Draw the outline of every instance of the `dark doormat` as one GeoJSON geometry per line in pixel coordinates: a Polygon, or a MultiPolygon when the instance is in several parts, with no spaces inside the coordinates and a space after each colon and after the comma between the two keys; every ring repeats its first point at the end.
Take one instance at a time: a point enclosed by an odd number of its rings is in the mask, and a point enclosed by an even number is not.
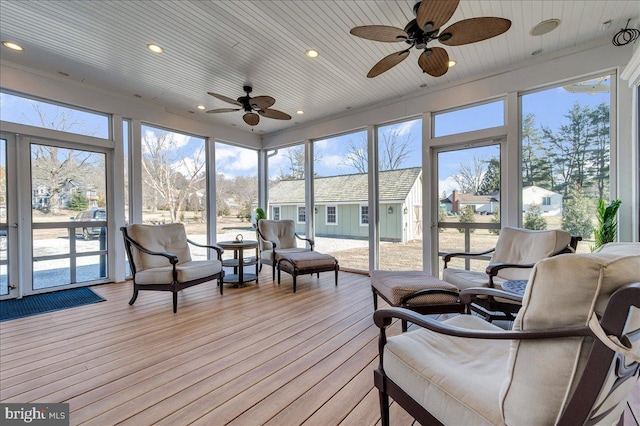
{"type": "Polygon", "coordinates": [[[99,296],[88,287],[78,288],[43,294],[27,296],[20,299],[16,299],[0,301],[0,322],[39,314],[47,312],[55,311],[94,303],[106,300],[99,296]]]}

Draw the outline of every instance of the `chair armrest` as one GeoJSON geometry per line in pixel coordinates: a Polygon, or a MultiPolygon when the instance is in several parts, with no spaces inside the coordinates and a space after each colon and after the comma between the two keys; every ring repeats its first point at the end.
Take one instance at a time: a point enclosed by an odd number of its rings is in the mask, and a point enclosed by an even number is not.
{"type": "Polygon", "coordinates": [[[221,257],[224,252],[223,248],[215,244],[208,245],[204,244],[200,244],[193,241],[189,239],[187,239],[188,243],[198,247],[212,249],[216,251],[217,253],[218,260],[221,260],[221,257]]]}
{"type": "Polygon", "coordinates": [[[393,317],[410,322],[418,326],[440,334],[466,338],[492,339],[507,340],[518,340],[583,336],[593,337],[593,334],[588,326],[570,327],[566,327],[543,330],[538,330],[516,331],[511,330],[505,331],[493,331],[468,329],[452,326],[404,308],[390,308],[386,309],[381,309],[374,312],[374,323],[381,329],[381,333],[391,324],[393,317]]]}
{"type": "Polygon", "coordinates": [[[522,303],[523,297],[506,291],[493,288],[479,287],[471,287],[473,288],[468,288],[460,292],[460,299],[462,304],[467,305],[471,304],[475,298],[475,296],[485,296],[498,297],[511,300],[522,303]]]}
{"type": "Polygon", "coordinates": [[[453,252],[445,253],[441,256],[444,262],[444,267],[446,268],[447,267],[447,263],[454,257],[472,257],[479,256],[494,252],[496,248],[491,248],[491,249],[481,252],[453,252]]]}
{"type": "Polygon", "coordinates": [[[154,255],[166,257],[169,260],[170,264],[174,265],[178,263],[179,259],[175,254],[168,252],[155,252],[147,249],[142,246],[130,237],[127,234],[123,237],[133,246],[137,249],[146,254],[150,255],[154,255]]]}
{"type": "Polygon", "coordinates": [[[315,241],[311,239],[302,237],[295,233],[295,237],[301,240],[308,241],[311,246],[311,250],[313,251],[315,243],[315,241]]]}
{"type": "Polygon", "coordinates": [[[494,288],[495,286],[493,281],[493,277],[497,275],[499,271],[503,269],[514,268],[525,269],[529,269],[533,268],[536,264],[523,264],[501,263],[495,263],[487,265],[486,272],[489,277],[489,287],[494,288]]]}
{"type": "Polygon", "coordinates": [[[259,229],[260,228],[256,228],[257,233],[258,231],[259,238],[266,242],[268,242],[272,244],[272,250],[275,250],[276,248],[276,243],[273,241],[269,240],[263,236],[263,235],[259,229]]]}

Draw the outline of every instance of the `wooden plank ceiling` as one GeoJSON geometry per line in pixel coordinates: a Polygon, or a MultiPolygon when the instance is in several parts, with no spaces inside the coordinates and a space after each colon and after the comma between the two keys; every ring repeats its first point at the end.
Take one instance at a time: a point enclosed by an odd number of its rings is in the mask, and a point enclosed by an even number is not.
{"type": "Polygon", "coordinates": [[[413,17],[413,0],[379,1],[139,1],[41,1],[1,0],[0,5],[0,39],[21,43],[26,50],[19,53],[3,48],[1,61],[28,67],[60,77],[59,72],[69,74],[68,78],[128,96],[141,95],[143,101],[151,102],[179,114],[202,120],[246,128],[240,112],[210,115],[195,109],[198,103],[209,109],[232,106],[207,95],[206,91],[213,91],[235,99],[243,94],[242,85],[249,82],[254,88],[253,95],[271,95],[277,100],[274,107],[295,117],[290,122],[263,118],[255,130],[266,133],[340,114],[347,108],[356,109],[425,90],[420,85],[444,85],[509,69],[560,50],[601,40],[604,45],[630,19],[640,15],[640,3],[635,1],[461,1],[450,23],[468,18],[486,16],[504,17],[513,21],[511,29],[502,36],[465,46],[445,47],[458,64],[442,77],[435,78],[421,72],[417,65],[418,53],[414,49],[408,59],[391,70],[373,79],[365,77],[370,68],[382,57],[404,48],[402,43],[380,43],[357,38],[348,33],[352,27],[370,24],[390,25],[403,28],[413,17]],[[534,38],[528,33],[537,22],[557,17],[563,21],[557,31],[534,38]],[[157,43],[165,49],[165,54],[155,55],[146,50],[147,43],[157,43]],[[303,54],[310,48],[320,51],[320,56],[312,61],[303,54]],[[609,29],[601,30],[601,22],[612,21],[609,29]],[[539,49],[543,52],[533,60],[531,53],[539,49]],[[296,115],[296,110],[305,110],[305,115],[296,115]]]}

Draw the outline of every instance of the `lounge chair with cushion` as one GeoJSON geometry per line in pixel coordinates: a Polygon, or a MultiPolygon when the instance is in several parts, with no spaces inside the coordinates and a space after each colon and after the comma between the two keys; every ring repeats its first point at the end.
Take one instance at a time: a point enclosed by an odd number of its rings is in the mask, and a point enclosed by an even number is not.
{"type": "Polygon", "coordinates": [[[389,396],[421,424],[470,425],[618,425],[630,393],[638,381],[640,370],[640,243],[610,243],[594,253],[552,257],[539,261],[532,271],[521,309],[516,318],[513,330],[506,331],[474,315],[462,315],[440,322],[403,308],[382,309],[374,312],[374,321],[380,328],[379,365],[374,374],[374,382],[379,391],[382,425],[389,425],[389,396]],[[403,334],[390,328],[396,318],[412,322],[418,329],[403,334]]]}
{"type": "Polygon", "coordinates": [[[206,245],[195,243],[187,238],[184,225],[180,223],[159,225],[149,225],[135,224],[121,228],[130,265],[133,276],[133,295],[128,304],[133,305],[137,298],[139,290],[171,291],[173,295],[173,312],[177,313],[177,293],[181,290],[199,284],[217,280],[221,295],[223,291],[222,281],[224,276],[221,259],[223,249],[216,245],[206,245]],[[192,261],[189,245],[211,249],[217,253],[217,259],[196,261],[192,261]]]}
{"type": "Polygon", "coordinates": [[[271,220],[263,219],[258,221],[257,229],[259,237],[259,243],[260,271],[263,264],[272,265],[272,279],[275,279],[275,272],[277,263],[280,257],[287,254],[313,251],[315,242],[311,239],[300,237],[295,231],[295,225],[294,221],[289,219],[279,220],[271,220]],[[297,247],[297,240],[305,241],[309,246],[301,247],[297,247]]]}
{"type": "MultiPolygon", "coordinates": [[[[569,232],[561,230],[532,230],[509,227],[505,227],[500,230],[500,234],[495,247],[489,250],[477,253],[459,252],[445,253],[441,256],[444,262],[443,280],[454,285],[461,291],[471,288],[478,287],[496,288],[502,290],[501,283],[510,280],[527,280],[534,265],[542,259],[561,254],[574,253],[580,237],[573,237],[569,232]],[[476,271],[448,267],[448,263],[454,258],[459,257],[472,259],[477,258],[481,259],[491,253],[491,257],[485,271],[476,271]]],[[[500,318],[513,320],[513,316],[520,309],[520,303],[512,300],[499,299],[489,296],[476,299],[471,307],[477,312],[483,315],[489,320],[500,318]]]]}

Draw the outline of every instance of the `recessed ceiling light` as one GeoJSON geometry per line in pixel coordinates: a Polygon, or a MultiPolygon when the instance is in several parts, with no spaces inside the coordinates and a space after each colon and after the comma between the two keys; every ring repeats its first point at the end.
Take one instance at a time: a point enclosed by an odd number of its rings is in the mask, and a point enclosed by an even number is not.
{"type": "Polygon", "coordinates": [[[448,63],[448,67],[450,68],[454,67],[457,63],[457,61],[453,60],[449,60],[448,63]]]}
{"type": "Polygon", "coordinates": [[[16,43],[9,41],[3,41],[2,44],[6,47],[10,49],[18,51],[22,51],[24,50],[22,46],[21,46],[16,43]]]}
{"type": "Polygon", "coordinates": [[[296,113],[300,115],[304,114],[304,111],[302,110],[298,110],[296,113]]]}
{"type": "Polygon", "coordinates": [[[549,19],[541,22],[534,26],[530,31],[530,35],[535,36],[540,36],[548,33],[556,29],[560,24],[560,19],[555,18],[549,19]]]}
{"type": "Polygon", "coordinates": [[[203,110],[207,108],[203,105],[197,105],[196,108],[200,110],[203,110]]]}
{"type": "Polygon", "coordinates": [[[147,44],[147,48],[152,52],[157,53],[163,53],[164,51],[164,50],[161,46],[154,44],[147,44]]]}
{"type": "Polygon", "coordinates": [[[142,95],[138,94],[133,94],[134,97],[138,98],[142,98],[142,95]]]}
{"type": "Polygon", "coordinates": [[[310,58],[315,58],[319,56],[319,55],[318,51],[311,49],[310,49],[305,52],[305,55],[310,58]]]}
{"type": "Polygon", "coordinates": [[[422,83],[421,85],[420,83],[420,88],[424,88],[428,86],[427,85],[426,83],[422,83]]]}
{"type": "Polygon", "coordinates": [[[533,56],[536,56],[540,54],[544,50],[540,49],[538,49],[534,51],[530,54],[533,56]]]}
{"type": "Polygon", "coordinates": [[[67,77],[70,75],[67,73],[62,71],[58,71],[58,74],[65,77],[67,77]]]}

